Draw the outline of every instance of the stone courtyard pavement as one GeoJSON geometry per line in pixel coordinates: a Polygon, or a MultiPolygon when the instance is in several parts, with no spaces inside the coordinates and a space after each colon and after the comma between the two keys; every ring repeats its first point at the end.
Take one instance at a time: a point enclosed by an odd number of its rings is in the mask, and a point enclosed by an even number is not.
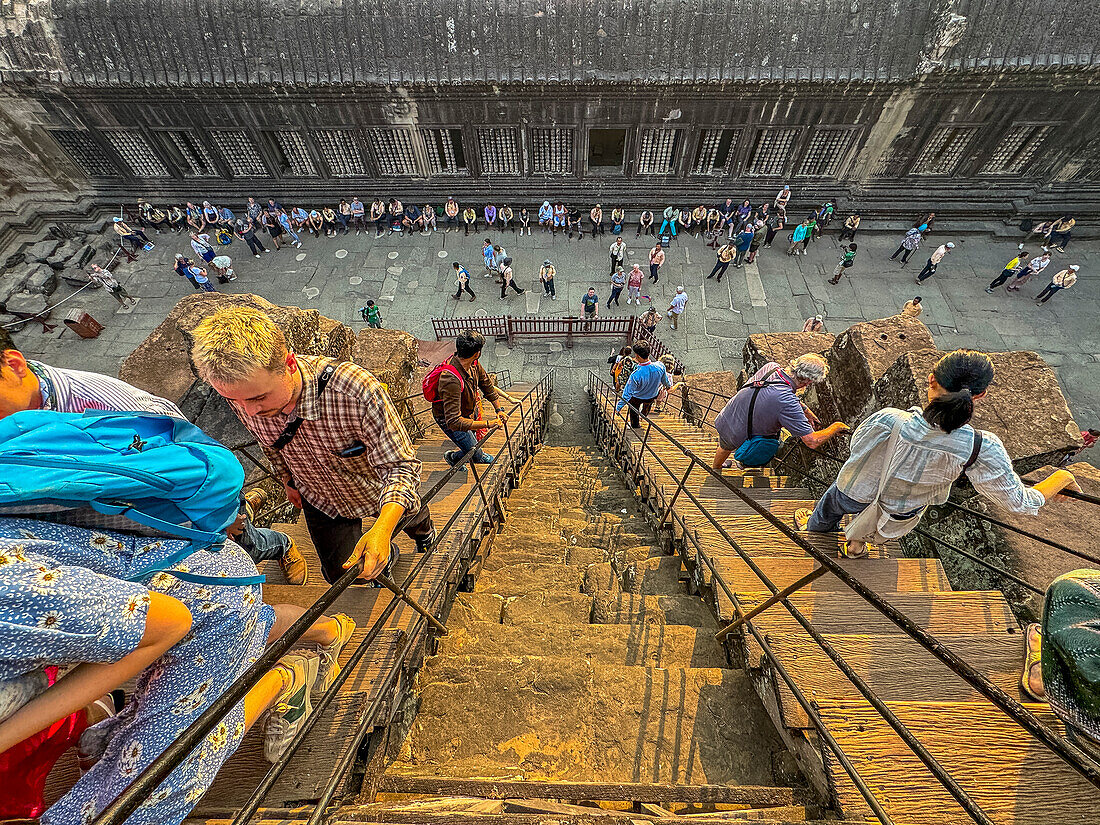
{"type": "MultiPolygon", "coordinates": [[[[923,296],[924,320],[941,349],[1035,350],[1056,368],[1072,411],[1081,427],[1100,426],[1100,273],[1100,242],[1073,242],[1067,254],[1055,254],[1048,275],[1073,262],[1082,265],[1077,285],[1037,308],[1032,300],[1049,279],[1034,279],[1017,295],[984,293],[984,288],[1014,254],[1020,238],[951,233],[949,225],[940,226],[904,269],[888,259],[900,239],[901,232],[860,232],[857,261],[837,287],[826,283],[839,259],[836,224],[802,256],[786,257],[783,233],[771,249],[761,251],[755,265],[729,270],[722,283],[704,280],[714,262],[714,252],[700,239],[682,236],[671,244],[659,284],[642,289],[663,313],[678,284],[684,284],[690,303],[677,332],[663,324],[659,333],[691,370],[739,369],[744,338],[756,332],[799,330],[806,316],[822,313],[829,332],[839,333],[852,324],[893,314],[914,294],[923,296]],[[950,239],[957,244],[933,278],[918,286],[912,281],[934,246],[950,239]]],[[[552,238],[536,229],[531,236],[491,233],[513,258],[517,281],[528,293],[499,300],[499,286],[482,274],[481,241],[485,234],[463,236],[461,232],[375,238],[373,231],[330,238],[303,237],[303,249],[285,248],[254,260],[240,242],[228,246],[239,279],[219,290],[256,293],[273,302],[316,309],[357,329],[363,325],[357,310],[370,298],[381,306],[385,325],[432,340],[431,317],[530,313],[549,317],[580,314],[580,297],[593,285],[601,299],[601,315],[624,315],[638,311],[621,297],[622,308],[607,308],[610,234],[596,239],[552,238]],[[455,260],[469,268],[477,302],[453,301],[455,260]],[[556,264],[558,301],[543,296],[536,271],[546,257],[556,264]]],[[[30,325],[15,338],[27,354],[53,364],[117,374],[121,362],[192,288],[170,268],[175,252],[193,255],[185,235],[167,233],[153,236],[157,246],[134,263],[116,266],[116,273],[139,302],[132,311],[122,311],[102,290],[84,292],[58,310],[56,315],[80,305],[108,327],[97,340],[83,340],[68,330],[58,337],[30,325]]],[[[510,368],[514,379],[533,379],[551,365],[579,368],[602,367],[610,346],[606,338],[564,351],[544,338],[509,349],[500,343],[486,360],[492,369],[510,368]]],[[[653,238],[636,239],[632,230],[623,236],[628,246],[627,264],[638,261],[648,276],[648,251],[653,238]]],[[[63,285],[53,298],[54,302],[72,291],[63,285]]]]}

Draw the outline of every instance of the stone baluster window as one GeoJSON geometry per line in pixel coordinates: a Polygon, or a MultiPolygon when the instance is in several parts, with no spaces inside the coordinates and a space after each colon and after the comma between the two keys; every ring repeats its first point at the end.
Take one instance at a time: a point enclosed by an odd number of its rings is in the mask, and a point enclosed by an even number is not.
{"type": "Polygon", "coordinates": [[[822,127],[814,130],[807,148],[801,160],[798,171],[798,175],[822,177],[836,177],[855,138],[856,130],[846,127],[822,127]]]}
{"type": "Polygon", "coordinates": [[[745,174],[756,176],[784,176],[793,147],[799,131],[793,128],[764,128],[757,132],[750,161],[745,174]]]}
{"type": "Polygon", "coordinates": [[[703,131],[693,166],[693,173],[699,175],[723,175],[729,173],[740,134],[740,130],[732,129],[708,129],[703,131]]]}
{"type": "Polygon", "coordinates": [[[132,175],[138,179],[171,177],[168,168],[141,133],[124,130],[102,130],[103,135],[117,152],[129,169],[132,175]]]}
{"type": "Polygon", "coordinates": [[[312,136],[328,169],[331,176],[335,178],[362,177],[367,175],[367,168],[360,147],[356,133],[349,130],[331,129],[313,130],[312,136]]]}
{"type": "Polygon", "coordinates": [[[682,129],[651,128],[641,130],[638,167],[639,174],[660,175],[670,174],[674,171],[677,152],[680,144],[682,133],[682,129]]]}
{"type": "Polygon", "coordinates": [[[69,156],[76,166],[89,177],[119,177],[119,172],[109,156],[86,130],[56,130],[51,132],[52,136],[69,156]]]}
{"type": "Polygon", "coordinates": [[[981,170],[981,175],[1016,175],[1024,173],[1048,135],[1054,128],[1053,124],[1024,123],[1015,125],[1003,138],[997,148],[981,170]]]}
{"type": "Polygon", "coordinates": [[[233,177],[269,177],[270,173],[256,144],[248,133],[242,130],[219,130],[210,132],[211,139],[220,152],[233,177]]]}
{"type": "Polygon", "coordinates": [[[503,175],[514,176],[522,173],[517,130],[512,127],[483,127],[478,129],[478,143],[482,172],[487,175],[503,175]]]}
{"type": "Polygon", "coordinates": [[[467,175],[468,171],[461,130],[456,128],[433,128],[429,129],[421,129],[421,135],[425,143],[429,171],[430,175],[467,175]]]}
{"type": "Polygon", "coordinates": [[[218,170],[212,153],[194,133],[183,131],[170,131],[166,133],[169,141],[179,154],[182,160],[184,177],[209,177],[218,176],[218,170]]]}
{"type": "Polygon", "coordinates": [[[574,173],[575,134],[573,129],[556,127],[537,127],[531,129],[533,168],[534,174],[557,175],[570,175],[574,173]]]}
{"type": "Polygon", "coordinates": [[[298,177],[312,177],[317,176],[317,169],[307,147],[305,136],[301,133],[296,131],[275,131],[274,137],[282,173],[289,176],[298,177]]]}
{"type": "Polygon", "coordinates": [[[371,129],[368,133],[369,142],[374,152],[379,174],[383,176],[399,176],[403,177],[416,176],[419,172],[412,140],[412,132],[402,129],[371,129]]]}
{"type": "Polygon", "coordinates": [[[965,126],[941,125],[935,129],[918,156],[911,170],[912,175],[950,175],[956,172],[977,131],[977,127],[965,126]]]}

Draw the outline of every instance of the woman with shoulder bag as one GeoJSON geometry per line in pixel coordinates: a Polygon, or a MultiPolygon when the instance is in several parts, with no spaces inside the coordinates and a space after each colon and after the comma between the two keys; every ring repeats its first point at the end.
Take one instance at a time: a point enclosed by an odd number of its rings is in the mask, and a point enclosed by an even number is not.
{"type": "Polygon", "coordinates": [[[1013,470],[1010,458],[996,435],[969,426],[976,403],[981,401],[994,377],[994,368],[988,354],[959,349],[940,358],[928,378],[927,404],[906,411],[887,407],[871,415],[851,435],[850,456],[841,469],[836,482],[826,491],[812,512],[802,507],[793,514],[796,529],[814,532],[837,532],[845,514],[856,515],[846,529],[840,553],[848,557],[865,557],[868,546],[899,538],[915,529],[928,506],[946,502],[954,482],[964,473],[979,493],[1012,512],[1033,515],[1062,489],[1079,490],[1073,475],[1061,469],[1029,488],[1013,470]]]}

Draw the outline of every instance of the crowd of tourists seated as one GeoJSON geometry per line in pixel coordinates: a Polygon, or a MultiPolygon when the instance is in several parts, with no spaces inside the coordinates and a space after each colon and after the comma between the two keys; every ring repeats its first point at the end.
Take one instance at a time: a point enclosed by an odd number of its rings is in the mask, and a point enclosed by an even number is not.
{"type": "MultiPolygon", "coordinates": [[[[284,205],[272,197],[262,201],[250,196],[244,205],[216,205],[208,201],[155,205],[144,199],[138,202],[135,216],[140,228],[207,234],[216,239],[228,239],[247,230],[269,236],[277,249],[283,241],[298,245],[306,232],[317,237],[373,230],[376,236],[462,230],[465,234],[495,230],[530,235],[535,227],[555,236],[560,232],[568,238],[623,233],[632,227],[638,237],[644,234],[676,238],[680,233],[705,234],[714,244],[724,231],[732,241],[748,226],[759,232],[761,242],[768,244],[784,226],[791,198],[790,186],[784,186],[773,199],[752,203],[751,199],[726,198],[717,203],[677,204],[640,209],[629,220],[624,206],[566,204],[563,200],[546,200],[540,205],[515,205],[504,202],[459,203],[453,196],[437,203],[404,202],[397,197],[376,197],[368,203],[356,195],[321,206],[284,205]]],[[[817,235],[831,222],[835,208],[833,199],[807,210],[817,235]]],[[[860,219],[856,212],[844,222],[844,237],[854,238],[860,219]]]]}

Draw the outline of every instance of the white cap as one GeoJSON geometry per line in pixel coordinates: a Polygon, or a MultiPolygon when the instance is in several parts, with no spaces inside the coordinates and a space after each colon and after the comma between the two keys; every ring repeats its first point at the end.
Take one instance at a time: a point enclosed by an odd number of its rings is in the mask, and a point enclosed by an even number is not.
{"type": "Polygon", "coordinates": [[[945,245],[947,249],[952,249],[955,247],[955,243],[949,242],[945,245]]]}
{"type": "Polygon", "coordinates": [[[1079,270],[1079,265],[1069,265],[1069,269],[1075,272],[1079,270]]]}
{"type": "Polygon", "coordinates": [[[815,316],[815,320],[820,321],[824,320],[823,319],[823,315],[819,314],[815,316]]]}
{"type": "Polygon", "coordinates": [[[677,293],[683,293],[684,289],[684,287],[682,286],[677,286],[677,293]]]}

